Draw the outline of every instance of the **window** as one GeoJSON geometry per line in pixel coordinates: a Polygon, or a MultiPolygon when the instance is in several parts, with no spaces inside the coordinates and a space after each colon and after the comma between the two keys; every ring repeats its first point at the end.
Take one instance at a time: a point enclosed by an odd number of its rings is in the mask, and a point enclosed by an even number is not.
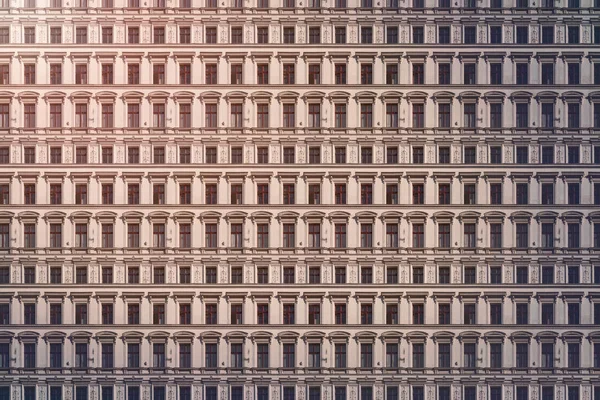
{"type": "Polygon", "coordinates": [[[346,42],[346,28],[344,27],[335,27],[335,43],[338,44],[345,44],[346,42]]]}
{"type": "Polygon", "coordinates": [[[152,310],[153,308],[153,324],[156,325],[162,325],[166,323],[165,314],[165,304],[154,304],[152,310]]]}
{"type": "Polygon", "coordinates": [[[470,205],[476,204],[476,184],[464,184],[463,189],[463,204],[470,205]]]}
{"type": "Polygon", "coordinates": [[[464,40],[463,40],[465,44],[475,44],[476,42],[476,35],[477,27],[475,26],[465,26],[464,29],[464,40]]]}
{"type": "Polygon", "coordinates": [[[424,368],[424,347],[425,347],[423,343],[413,343],[412,346],[412,367],[415,368],[424,368]]]}
{"type": "Polygon", "coordinates": [[[417,85],[421,85],[424,84],[424,64],[420,63],[417,63],[412,65],[412,70],[413,84],[417,85]]]}
{"type": "MultiPolygon", "coordinates": [[[[180,27],[179,30],[179,43],[183,44],[187,44],[191,43],[191,28],[189,27],[180,27]]],[[[191,5],[189,0],[184,0],[186,1],[181,1],[186,3],[188,4],[184,4],[188,7],[181,7],[184,8],[191,8],[191,5]]],[[[182,6],[182,4],[179,5],[182,6]]]]}
{"type": "Polygon", "coordinates": [[[568,103],[567,106],[567,126],[570,128],[576,129],[580,127],[580,104],[578,103],[568,103]]]}
{"type": "Polygon", "coordinates": [[[321,42],[320,31],[320,27],[309,27],[308,38],[308,43],[313,44],[317,44],[321,42]]]}
{"type": "MultiPolygon", "coordinates": [[[[0,224],[0,248],[5,249],[7,249],[11,246],[10,241],[10,225],[8,224],[0,224]]],[[[1,274],[4,274],[4,270],[2,270],[1,274]]],[[[0,277],[0,282],[2,282],[2,280],[0,277]]],[[[5,283],[9,283],[7,280],[5,283]]]]}
{"type": "Polygon", "coordinates": [[[311,368],[320,368],[321,364],[321,347],[320,343],[309,343],[308,346],[308,367],[311,368]]]}
{"type": "MultiPolygon", "coordinates": [[[[502,44],[502,26],[491,26],[490,29],[490,43],[493,44],[502,44]]],[[[495,5],[498,5],[498,8],[501,8],[501,0],[494,1],[493,0],[490,2],[493,9],[495,5]]]]}
{"type": "Polygon", "coordinates": [[[476,84],[476,64],[474,63],[465,63],[464,66],[463,83],[466,85],[472,85],[476,84]]]}
{"type": "Polygon", "coordinates": [[[164,44],[165,42],[165,28],[163,27],[154,27],[154,39],[153,43],[156,44],[164,44]]]}
{"type": "Polygon", "coordinates": [[[541,359],[542,363],[541,367],[544,368],[553,368],[554,366],[554,343],[542,343],[541,346],[541,359]]]}
{"type": "Polygon", "coordinates": [[[361,304],[361,324],[365,325],[366,324],[372,324],[373,322],[373,305],[371,304],[361,304]]]}
{"type": "Polygon", "coordinates": [[[75,346],[75,368],[87,368],[88,366],[88,347],[87,343],[76,343],[75,346]]]}
{"type": "Polygon", "coordinates": [[[24,123],[24,128],[35,128],[36,126],[36,105],[33,103],[26,103],[23,105],[24,123]]]}
{"type": "Polygon", "coordinates": [[[153,184],[153,204],[162,205],[160,204],[165,204],[165,184],[153,184]]]}
{"type": "MultiPolygon", "coordinates": [[[[283,368],[295,368],[295,344],[291,343],[283,343],[283,368]]],[[[284,320],[285,322],[285,318],[284,316],[284,320]]]]}
{"type": "Polygon", "coordinates": [[[334,347],[335,357],[335,368],[346,368],[347,366],[347,345],[344,343],[336,343],[334,347]]]}
{"type": "Polygon", "coordinates": [[[553,44],[554,42],[554,26],[542,26],[541,29],[541,43],[544,44],[553,44]]]}
{"type": "MultiPolygon", "coordinates": [[[[139,104],[128,104],[127,107],[127,126],[130,128],[139,128],[140,124],[140,109],[139,104]]],[[[132,163],[131,160],[130,163],[132,163]]]]}
{"type": "MultiPolygon", "coordinates": [[[[213,325],[217,324],[218,311],[217,310],[217,304],[213,303],[210,303],[205,305],[205,323],[209,325],[213,325]]],[[[207,269],[206,274],[206,283],[216,283],[216,268],[212,268],[207,269]]]]}
{"type": "Polygon", "coordinates": [[[158,248],[164,248],[166,244],[165,237],[165,224],[161,223],[153,223],[153,237],[153,242],[152,240],[153,247],[158,248]]]}
{"type": "Polygon", "coordinates": [[[36,42],[35,33],[35,27],[24,27],[24,43],[28,44],[32,44],[36,42]]]}
{"type": "Polygon", "coordinates": [[[490,66],[490,84],[495,85],[501,85],[502,83],[502,64],[500,63],[491,63],[490,66]]]}
{"type": "Polygon", "coordinates": [[[257,247],[260,248],[268,248],[269,246],[269,226],[268,224],[260,223],[262,224],[257,224],[257,247]]]}
{"type": "Polygon", "coordinates": [[[283,30],[283,43],[287,44],[291,44],[295,43],[295,28],[293,27],[284,27],[283,30]]]}
{"type": "Polygon", "coordinates": [[[308,323],[311,325],[317,325],[321,323],[320,314],[321,309],[320,308],[320,304],[309,304],[308,311],[308,323]]]}
{"type": "Polygon", "coordinates": [[[554,63],[544,62],[541,65],[541,84],[546,85],[553,85],[554,83],[554,63]]]}
{"type": "Polygon", "coordinates": [[[36,64],[25,64],[23,68],[24,68],[24,83],[27,84],[32,85],[36,83],[36,64]]]}
{"type": "MultiPolygon", "coordinates": [[[[210,85],[218,84],[217,83],[217,65],[215,64],[206,64],[205,67],[205,84],[210,85]]],[[[212,103],[211,106],[215,106],[212,103]]]]}
{"type": "Polygon", "coordinates": [[[243,237],[242,224],[240,223],[232,223],[230,227],[231,236],[230,247],[235,248],[241,248],[243,245],[243,237]]]}
{"type": "Polygon", "coordinates": [[[126,281],[130,284],[134,284],[139,283],[139,273],[140,275],[139,268],[137,267],[129,267],[128,270],[128,281],[126,281]]]}
{"type": "MultiPolygon", "coordinates": [[[[360,368],[373,368],[373,344],[369,343],[360,343],[360,368]]],[[[361,390],[361,398],[364,398],[363,394],[361,390]]],[[[366,388],[364,386],[360,388],[363,390],[366,388]]]]}
{"type": "Polygon", "coordinates": [[[412,127],[415,128],[424,128],[424,104],[422,103],[412,104],[412,127]]]}
{"type": "Polygon", "coordinates": [[[398,224],[396,223],[387,223],[386,226],[386,247],[389,248],[398,248],[398,224]]]}
{"type": "Polygon", "coordinates": [[[101,224],[101,240],[102,248],[105,249],[112,249],[114,246],[114,238],[113,240],[114,234],[114,227],[112,223],[105,223],[101,224]]]}

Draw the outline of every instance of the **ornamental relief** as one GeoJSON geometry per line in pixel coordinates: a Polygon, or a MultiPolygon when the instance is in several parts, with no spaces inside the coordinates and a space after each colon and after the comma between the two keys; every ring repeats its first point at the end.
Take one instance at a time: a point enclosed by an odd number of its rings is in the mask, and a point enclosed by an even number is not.
{"type": "Polygon", "coordinates": [[[400,28],[400,43],[404,43],[402,44],[408,43],[409,39],[409,27],[405,25],[401,25],[400,28]]]}
{"type": "Polygon", "coordinates": [[[298,163],[305,163],[305,147],[301,145],[299,145],[298,148],[298,163]]]}
{"type": "Polygon", "coordinates": [[[125,148],[124,150],[124,145],[116,145],[116,157],[117,163],[125,163],[124,154],[125,148]]]}
{"type": "Polygon", "coordinates": [[[64,155],[65,163],[69,164],[73,162],[73,155],[72,146],[68,145],[66,145],[65,147],[64,145],[65,153],[64,155]]]}
{"type": "Polygon", "coordinates": [[[375,149],[375,163],[381,164],[384,163],[384,155],[383,150],[384,152],[383,146],[379,146],[378,144],[375,149]]]}
{"type": "Polygon", "coordinates": [[[349,36],[350,42],[348,43],[357,43],[358,37],[358,32],[357,34],[358,27],[354,25],[350,26],[350,32],[349,36]]]}
{"type": "Polygon", "coordinates": [[[13,386],[12,389],[13,400],[20,400],[21,398],[21,387],[19,386],[13,386]]]}
{"type": "Polygon", "coordinates": [[[562,25],[557,25],[556,28],[556,43],[564,43],[565,41],[565,27],[562,25]]]}
{"type": "Polygon", "coordinates": [[[556,279],[557,277],[557,283],[564,283],[565,281],[565,266],[563,265],[558,265],[557,268],[557,274],[556,279]]]}
{"type": "Polygon", "coordinates": [[[274,25],[271,31],[271,42],[275,44],[277,44],[280,42],[279,27],[275,26],[274,25]]]}
{"type": "Polygon", "coordinates": [[[245,42],[248,43],[252,43],[254,42],[253,27],[251,26],[247,26],[245,30],[245,42]]]}
{"type": "Polygon", "coordinates": [[[462,281],[461,276],[461,272],[462,268],[461,265],[454,265],[453,283],[461,283],[462,281]]]}
{"type": "Polygon", "coordinates": [[[324,150],[324,154],[323,155],[325,164],[326,163],[332,163],[332,146],[327,144],[323,146],[324,150]]]}
{"type": "Polygon", "coordinates": [[[508,44],[514,43],[513,42],[513,27],[510,25],[506,25],[504,28],[504,42],[508,44]]]}
{"type": "Polygon", "coordinates": [[[376,28],[375,39],[375,43],[384,43],[384,32],[383,34],[384,29],[383,26],[377,26],[376,28]]]}
{"type": "Polygon", "coordinates": [[[453,163],[461,163],[461,151],[460,146],[454,145],[453,146],[453,163]]]}
{"type": "Polygon", "coordinates": [[[349,160],[350,158],[350,163],[356,163],[358,162],[357,151],[357,145],[351,145],[347,146],[350,148],[350,155],[349,160]]]}
{"type": "Polygon", "coordinates": [[[201,163],[203,162],[203,158],[202,149],[200,145],[193,145],[194,157],[194,162],[197,163],[201,163]]]}
{"type": "Polygon", "coordinates": [[[530,26],[530,42],[533,44],[538,43],[539,32],[537,27],[535,26],[530,26]]]}
{"type": "Polygon", "coordinates": [[[458,25],[454,25],[453,28],[453,43],[458,44],[462,43],[462,26],[458,25]]]}
{"type": "Polygon", "coordinates": [[[331,26],[327,25],[323,27],[323,43],[331,43],[331,26]]]}
{"type": "Polygon", "coordinates": [[[566,153],[565,149],[565,145],[561,144],[557,144],[556,147],[556,159],[557,163],[564,163],[565,161],[565,153],[566,153]]]}
{"type": "Polygon", "coordinates": [[[592,283],[591,274],[591,267],[590,265],[586,265],[582,267],[583,271],[583,276],[582,278],[583,282],[581,283],[592,283]]]}
{"type": "Polygon", "coordinates": [[[487,265],[479,265],[478,267],[479,271],[478,276],[478,282],[481,283],[487,283],[487,265]]]}
{"type": "Polygon", "coordinates": [[[219,266],[220,272],[220,283],[227,283],[228,281],[228,266],[226,265],[221,265],[219,266]]]}
{"type": "Polygon", "coordinates": [[[202,283],[202,278],[201,280],[202,274],[202,266],[200,265],[196,265],[192,268],[194,268],[194,282],[192,283],[202,283]]]}
{"type": "Polygon", "coordinates": [[[13,146],[12,157],[12,162],[15,163],[20,163],[21,161],[21,147],[19,146],[15,146],[14,148],[13,146]]]}
{"type": "Polygon", "coordinates": [[[38,149],[38,154],[39,162],[42,163],[47,163],[47,159],[46,146],[44,145],[37,145],[38,149]]]}
{"type": "Polygon", "coordinates": [[[487,25],[479,25],[478,28],[478,43],[487,43],[487,25]]]}
{"type": "Polygon", "coordinates": [[[534,163],[534,164],[539,162],[539,158],[538,145],[532,145],[530,146],[531,162],[534,163]]]}
{"type": "Polygon", "coordinates": [[[66,25],[64,28],[64,42],[68,44],[68,43],[72,43],[73,29],[74,28],[70,25],[66,25]]]}
{"type": "Polygon", "coordinates": [[[299,265],[297,266],[298,276],[298,283],[305,283],[305,266],[303,265],[299,265]]]}
{"type": "Polygon", "coordinates": [[[220,145],[220,163],[227,163],[228,159],[228,151],[227,146],[223,145],[220,145]]]}
{"type": "Polygon", "coordinates": [[[487,163],[487,156],[488,154],[487,149],[485,145],[478,145],[478,162],[481,163],[487,163]]]}
{"type": "Polygon", "coordinates": [[[379,283],[384,283],[383,274],[384,265],[376,265],[375,268],[376,273],[375,274],[375,283],[381,284],[379,283]]]}
{"type": "Polygon", "coordinates": [[[401,144],[400,147],[400,151],[401,163],[405,163],[404,164],[408,163],[408,152],[407,145],[401,144]]]}
{"type": "Polygon", "coordinates": [[[587,163],[591,163],[591,146],[589,145],[582,145],[582,163],[586,164],[587,163]]]}
{"type": "Polygon", "coordinates": [[[96,43],[98,42],[97,37],[98,39],[98,26],[90,26],[89,29],[89,37],[90,43],[96,43]]]}
{"type": "Polygon", "coordinates": [[[427,43],[435,43],[436,39],[436,26],[434,25],[430,25],[428,26],[427,27],[427,43]]]}
{"type": "Polygon", "coordinates": [[[591,33],[590,35],[591,27],[588,25],[583,25],[582,28],[582,43],[589,44],[591,41],[591,33]]]}
{"type": "Polygon", "coordinates": [[[305,43],[306,31],[306,26],[302,25],[301,25],[297,27],[298,33],[298,43],[305,43]]]}
{"type": "Polygon", "coordinates": [[[201,43],[202,41],[202,27],[200,26],[194,26],[194,43],[201,43]]]}
{"type": "Polygon", "coordinates": [[[509,145],[504,147],[504,159],[506,163],[512,163],[513,161],[513,157],[512,146],[509,145]]]}
{"type": "Polygon", "coordinates": [[[280,265],[273,265],[272,268],[272,272],[271,276],[274,283],[280,283],[279,266],[280,265]]]}
{"type": "Polygon", "coordinates": [[[505,283],[511,283],[513,282],[512,271],[512,265],[505,265],[505,283]]]}
{"type": "Polygon", "coordinates": [[[538,283],[539,281],[539,266],[537,265],[531,265],[531,283],[538,283]]]}
{"type": "Polygon", "coordinates": [[[150,43],[150,35],[151,35],[150,31],[151,27],[149,26],[143,26],[141,27],[142,33],[142,43],[150,43]]]}
{"type": "Polygon", "coordinates": [[[64,389],[64,400],[72,400],[72,386],[70,385],[66,385],[64,389]]]}
{"type": "Polygon", "coordinates": [[[46,275],[47,270],[47,266],[42,264],[38,266],[38,273],[39,283],[47,283],[47,273],[46,275]]]}

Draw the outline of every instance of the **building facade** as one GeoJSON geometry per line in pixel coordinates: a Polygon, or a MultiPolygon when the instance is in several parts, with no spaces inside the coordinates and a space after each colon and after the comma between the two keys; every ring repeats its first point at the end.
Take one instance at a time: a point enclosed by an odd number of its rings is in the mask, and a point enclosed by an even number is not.
{"type": "Polygon", "coordinates": [[[600,1],[581,0],[1,0],[0,13],[0,400],[600,400],[600,1]]]}

